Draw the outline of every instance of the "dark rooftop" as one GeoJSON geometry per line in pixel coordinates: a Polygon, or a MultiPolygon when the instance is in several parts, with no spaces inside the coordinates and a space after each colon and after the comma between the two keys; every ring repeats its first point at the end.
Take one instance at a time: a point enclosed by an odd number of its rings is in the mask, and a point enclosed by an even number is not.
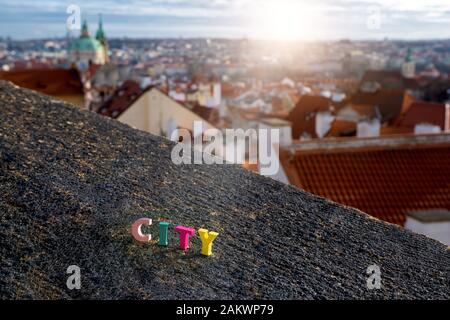
{"type": "Polygon", "coordinates": [[[170,158],[172,144],[168,140],[135,130],[121,123],[17,87],[0,81],[0,298],[39,298],[43,299],[72,298],[200,299],[231,298],[238,299],[253,298],[426,299],[449,299],[450,252],[447,247],[435,241],[372,218],[362,212],[327,201],[295,188],[255,174],[233,165],[174,165],[170,158]],[[200,240],[196,237],[192,239],[190,252],[184,253],[176,248],[177,239],[173,229],[178,224],[196,228],[202,227],[221,233],[214,243],[214,256],[207,258],[199,254],[200,240]],[[157,239],[157,220],[164,219],[171,222],[169,247],[138,243],[130,235],[130,225],[141,216],[154,219],[153,234],[157,239]],[[366,285],[366,269],[374,263],[381,267],[381,290],[369,290],[366,285]],[[66,289],[67,267],[76,264],[81,268],[81,290],[66,289]]]}
{"type": "Polygon", "coordinates": [[[425,123],[433,125],[439,126],[442,131],[450,131],[450,106],[446,104],[435,103],[425,102],[416,102],[411,104],[410,108],[406,112],[399,120],[397,125],[400,127],[409,128],[411,132],[414,132],[414,127],[419,124],[423,124],[425,123]]]}
{"type": "Polygon", "coordinates": [[[26,69],[24,70],[0,72],[0,80],[5,80],[10,81],[21,87],[38,91],[51,96],[74,95],[83,95],[83,85],[79,74],[76,69],[26,69]]]}
{"type": "Polygon", "coordinates": [[[414,99],[407,91],[399,90],[381,89],[372,93],[359,91],[351,97],[350,104],[359,105],[369,105],[378,107],[382,118],[382,122],[393,122],[399,117],[407,111],[412,102],[414,102],[414,99]]]}
{"type": "Polygon", "coordinates": [[[367,82],[376,82],[380,84],[382,88],[387,89],[394,89],[403,90],[408,89],[412,90],[417,89],[418,83],[416,79],[410,79],[404,78],[400,71],[376,70],[367,70],[364,74],[360,84],[367,82]]]}
{"type": "Polygon", "coordinates": [[[103,115],[116,119],[117,118],[142,96],[143,93],[151,89],[151,87],[147,88],[143,90],[137,82],[130,80],[128,80],[123,83],[103,105],[99,108],[98,112],[103,115]]]}

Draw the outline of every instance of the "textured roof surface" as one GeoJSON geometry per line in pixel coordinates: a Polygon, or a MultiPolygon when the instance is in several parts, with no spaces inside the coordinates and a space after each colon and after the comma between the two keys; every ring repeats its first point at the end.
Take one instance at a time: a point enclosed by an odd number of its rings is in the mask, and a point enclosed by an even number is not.
{"type": "Polygon", "coordinates": [[[143,93],[150,89],[150,88],[142,90],[140,86],[137,82],[131,80],[127,80],[113,93],[112,97],[107,100],[99,109],[98,112],[103,115],[113,118],[117,118],[135,102],[140,98],[143,93]]]}
{"type": "Polygon", "coordinates": [[[400,146],[389,146],[382,148],[360,148],[324,151],[320,150],[297,151],[293,158],[288,154],[284,154],[285,162],[285,166],[292,183],[310,192],[349,206],[357,208],[379,219],[401,225],[405,222],[406,213],[419,210],[443,208],[450,209],[450,134],[446,144],[434,145],[400,146]]]}
{"type": "Polygon", "coordinates": [[[140,298],[157,299],[180,298],[310,298],[450,298],[449,277],[450,254],[446,246],[425,237],[405,231],[397,226],[377,221],[358,211],[318,198],[298,189],[255,174],[236,166],[174,165],[170,159],[171,143],[166,140],[131,128],[116,121],[0,82],[0,240],[0,298],[140,298]],[[190,252],[184,253],[176,249],[177,238],[172,228],[178,224],[196,228],[204,227],[221,233],[214,244],[214,256],[207,258],[199,255],[200,243],[198,236],[192,239],[190,252]],[[150,230],[157,241],[157,220],[164,219],[170,221],[170,245],[166,248],[136,242],[130,235],[130,226],[137,218],[152,217],[155,224],[150,230]],[[381,267],[382,285],[381,290],[368,290],[366,286],[366,269],[374,263],[381,267]],[[74,264],[81,267],[81,290],[68,291],[66,268],[74,264]]]}
{"type": "MultiPolygon", "coordinates": [[[[217,123],[219,119],[219,113],[217,109],[200,105],[199,103],[195,103],[190,110],[199,116],[203,119],[212,124],[217,124],[217,123]]],[[[185,106],[189,108],[187,105],[185,106]]]]}

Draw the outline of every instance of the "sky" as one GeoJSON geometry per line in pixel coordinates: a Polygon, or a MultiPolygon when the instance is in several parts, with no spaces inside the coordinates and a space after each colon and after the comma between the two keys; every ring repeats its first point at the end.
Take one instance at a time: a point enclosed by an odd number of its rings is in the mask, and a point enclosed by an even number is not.
{"type": "MultiPolygon", "coordinates": [[[[68,6],[72,4],[80,7],[81,19],[88,21],[92,34],[96,31],[98,14],[102,14],[105,30],[108,37],[150,38],[198,38],[244,38],[292,40],[382,39],[387,37],[391,39],[433,39],[450,38],[450,0],[188,0],[134,0],[130,1],[108,0],[73,0],[69,1],[43,0],[0,0],[0,37],[10,36],[15,39],[48,38],[65,36],[67,32],[68,6]]],[[[79,30],[72,30],[73,35],[79,35],[79,30]]]]}

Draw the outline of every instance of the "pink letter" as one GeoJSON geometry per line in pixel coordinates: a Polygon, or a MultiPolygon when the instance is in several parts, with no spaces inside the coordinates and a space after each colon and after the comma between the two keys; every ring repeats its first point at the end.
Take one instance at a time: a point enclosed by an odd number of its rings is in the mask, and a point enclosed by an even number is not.
{"type": "Polygon", "coordinates": [[[151,239],[151,235],[149,234],[146,235],[142,234],[141,229],[142,225],[147,224],[147,225],[151,225],[152,224],[152,220],[148,218],[141,218],[134,222],[132,226],[131,231],[133,236],[137,241],[144,242],[149,242],[151,239]]]}
{"type": "Polygon", "coordinates": [[[195,230],[194,229],[182,226],[178,226],[174,229],[177,230],[175,231],[180,233],[180,249],[183,250],[187,250],[189,247],[189,237],[195,234],[195,230]]]}

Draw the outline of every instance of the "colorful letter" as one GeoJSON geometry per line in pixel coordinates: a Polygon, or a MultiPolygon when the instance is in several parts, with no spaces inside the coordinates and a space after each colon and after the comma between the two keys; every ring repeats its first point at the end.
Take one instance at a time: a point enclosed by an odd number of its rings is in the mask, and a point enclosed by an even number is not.
{"type": "Polygon", "coordinates": [[[180,233],[180,249],[183,250],[187,250],[189,247],[189,237],[194,235],[195,234],[195,230],[194,229],[182,226],[178,226],[174,229],[177,230],[175,231],[180,233]]]}
{"type": "Polygon", "coordinates": [[[159,225],[160,232],[159,239],[159,245],[163,246],[167,246],[168,244],[168,230],[169,222],[160,222],[159,225]]]}
{"type": "Polygon", "coordinates": [[[137,241],[144,242],[148,242],[152,239],[150,234],[144,235],[141,230],[142,225],[150,225],[152,224],[152,220],[148,218],[141,218],[134,222],[132,226],[131,231],[133,236],[137,241]]]}
{"type": "Polygon", "coordinates": [[[202,244],[201,254],[207,256],[213,255],[212,254],[212,244],[214,240],[219,234],[220,233],[214,232],[208,232],[208,230],[204,229],[199,229],[198,232],[200,236],[202,244]]]}

